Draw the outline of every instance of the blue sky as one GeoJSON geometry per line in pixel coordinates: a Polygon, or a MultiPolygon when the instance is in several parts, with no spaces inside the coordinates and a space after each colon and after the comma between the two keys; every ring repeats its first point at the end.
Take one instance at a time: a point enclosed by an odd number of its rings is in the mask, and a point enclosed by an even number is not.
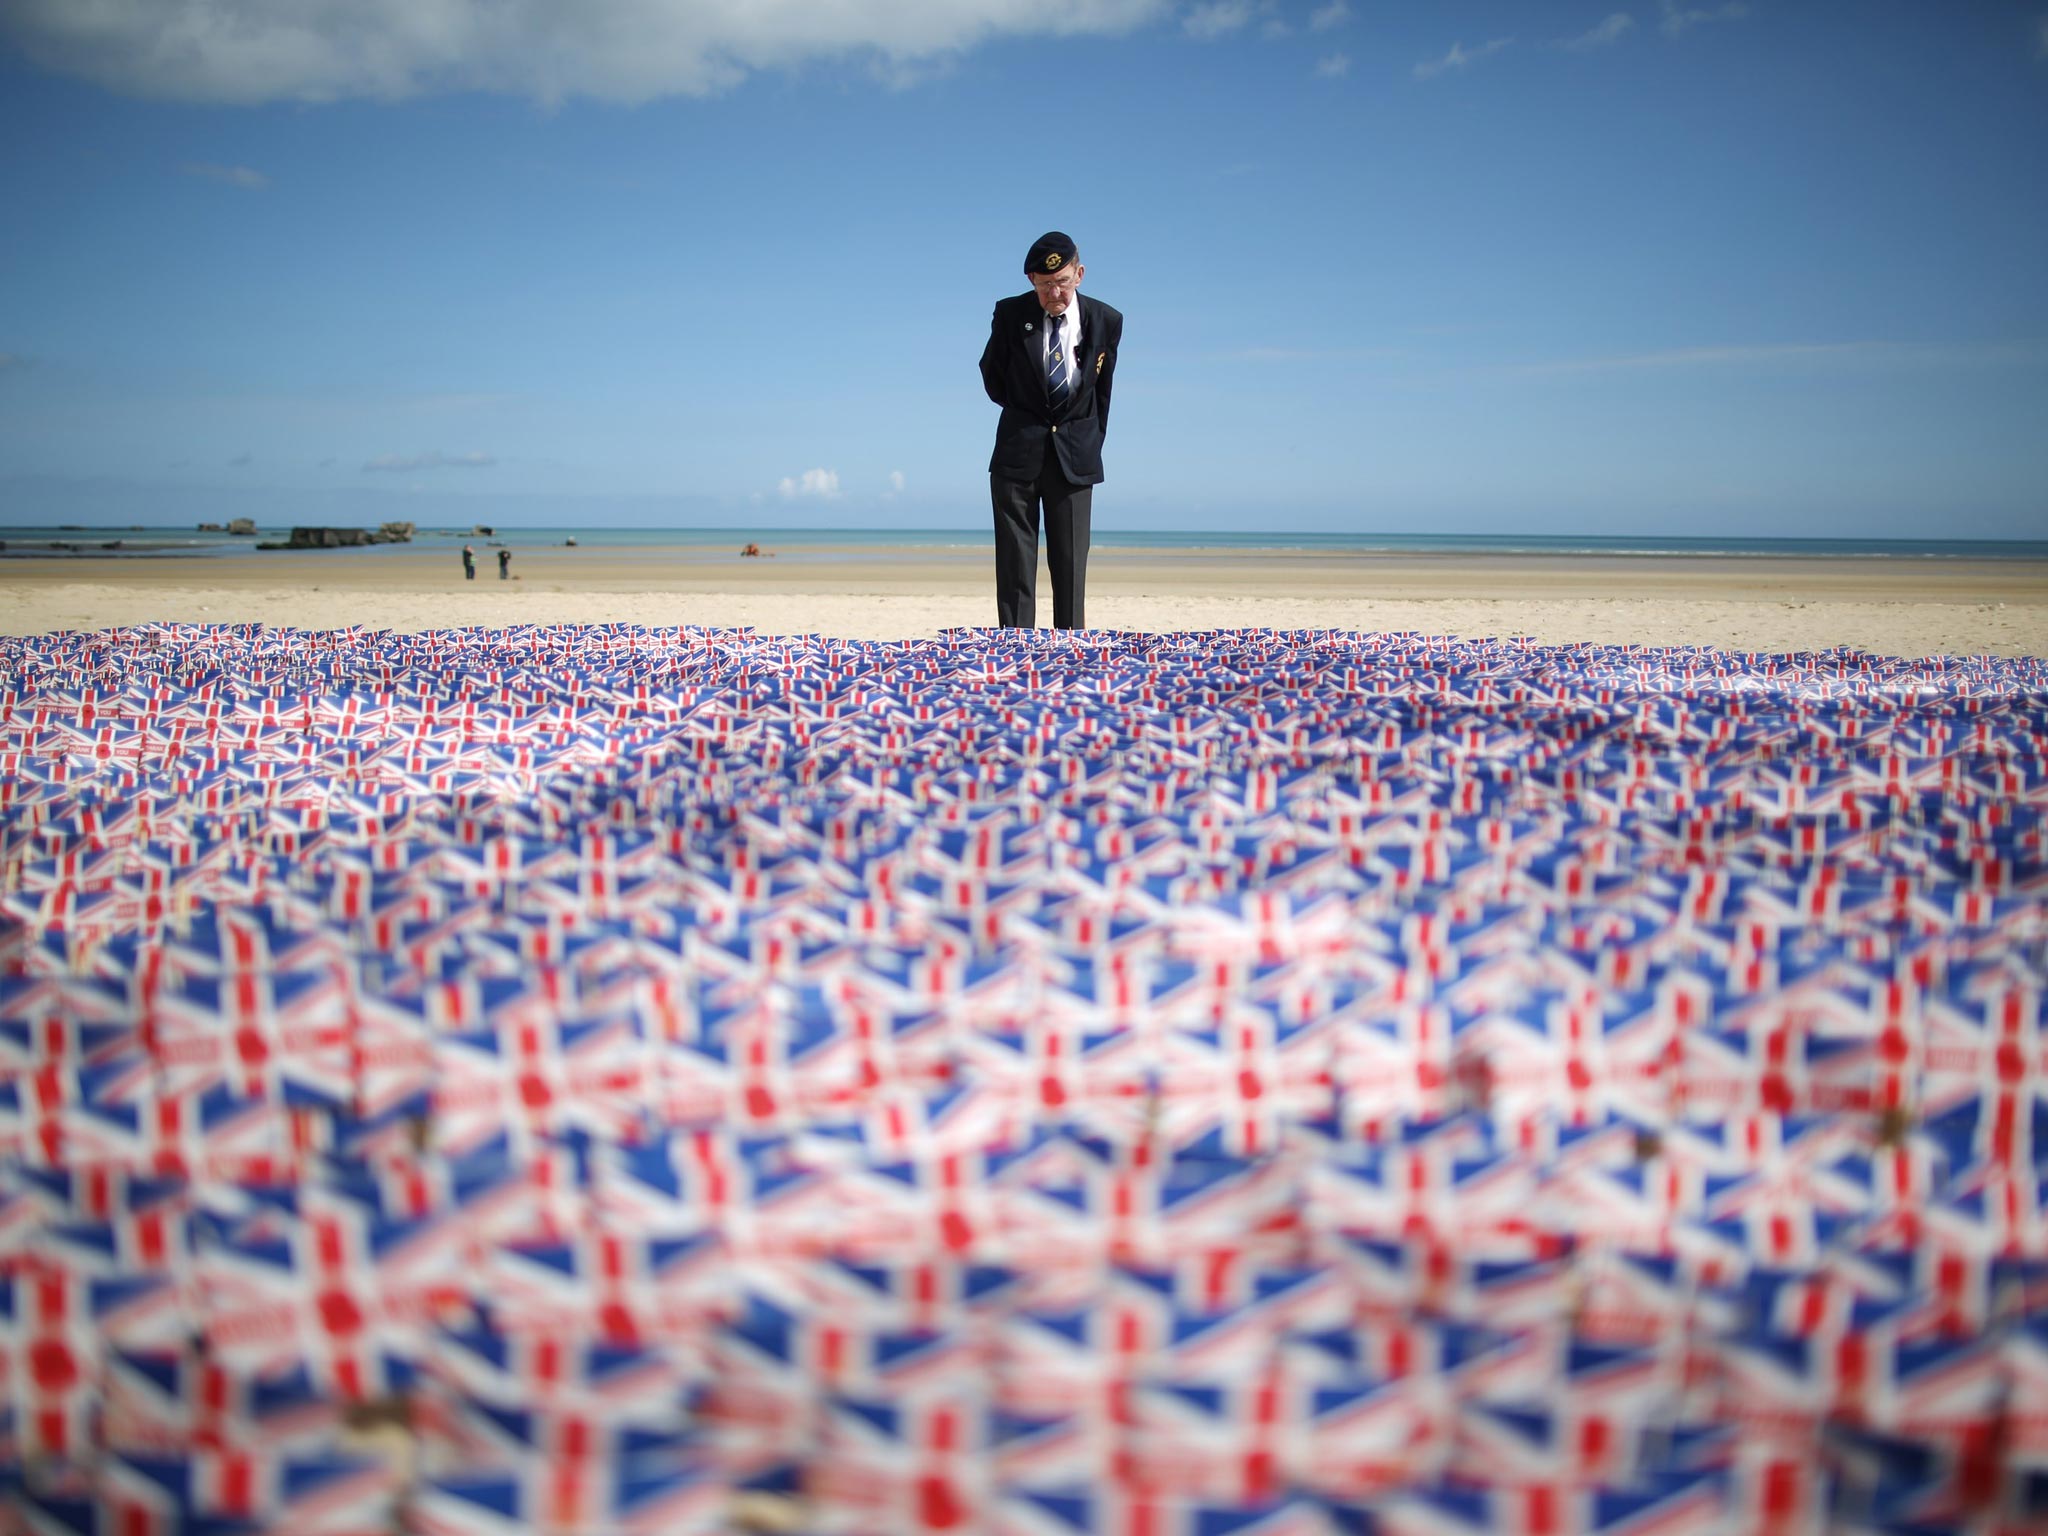
{"type": "Polygon", "coordinates": [[[974,371],[994,299],[1023,290],[1022,253],[1048,227],[1077,238],[1091,291],[1128,317],[1097,527],[2048,538],[2048,0],[1592,0],[1202,0],[839,0],[588,0],[573,8],[488,1],[0,0],[0,522],[175,521],[249,512],[268,522],[377,520],[981,527],[994,416],[974,371]]]}

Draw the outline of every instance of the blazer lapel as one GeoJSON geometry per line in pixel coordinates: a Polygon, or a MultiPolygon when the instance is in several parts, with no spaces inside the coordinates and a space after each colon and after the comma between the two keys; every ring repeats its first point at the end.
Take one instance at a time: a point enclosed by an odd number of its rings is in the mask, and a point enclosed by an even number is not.
{"type": "Polygon", "coordinates": [[[1079,402],[1084,391],[1092,393],[1093,370],[1092,363],[1091,338],[1094,328],[1091,324],[1090,300],[1083,296],[1076,295],[1079,312],[1079,327],[1071,365],[1074,384],[1073,398],[1079,402]]]}
{"type": "Polygon", "coordinates": [[[1045,377],[1043,365],[1043,310],[1036,304],[1035,293],[1024,296],[1018,337],[1019,347],[1019,376],[1028,388],[1035,385],[1038,397],[1042,400],[1045,394],[1045,377]]]}

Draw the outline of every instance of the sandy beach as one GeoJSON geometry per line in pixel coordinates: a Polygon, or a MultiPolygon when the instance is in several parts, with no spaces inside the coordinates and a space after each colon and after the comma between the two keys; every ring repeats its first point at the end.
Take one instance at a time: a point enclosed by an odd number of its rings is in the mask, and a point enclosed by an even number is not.
{"type": "MultiPolygon", "coordinates": [[[[1098,546],[1090,558],[1088,615],[1094,627],[1155,632],[1243,627],[1399,630],[1470,637],[1526,635],[1544,642],[1711,644],[1738,650],[1783,652],[1847,646],[1882,654],[2048,655],[2048,560],[1393,554],[1098,546]]],[[[990,554],[978,548],[775,546],[773,559],[705,549],[523,546],[514,540],[513,580],[499,581],[493,552],[481,549],[478,580],[465,583],[452,552],[397,548],[146,559],[19,558],[0,563],[0,632],[24,634],[161,621],[253,622],[319,629],[359,624],[408,631],[451,625],[607,621],[728,626],[873,639],[912,637],[994,622],[990,554]]],[[[1051,624],[1050,578],[1040,569],[1039,624],[1051,624]]]]}

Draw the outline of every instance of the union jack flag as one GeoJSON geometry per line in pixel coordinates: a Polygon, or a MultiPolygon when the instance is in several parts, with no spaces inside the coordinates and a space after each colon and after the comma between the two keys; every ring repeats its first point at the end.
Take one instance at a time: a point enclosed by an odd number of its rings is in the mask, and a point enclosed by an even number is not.
{"type": "Polygon", "coordinates": [[[0,1475],[28,1531],[692,1530],[1081,1532],[1814,1531],[2038,1524],[2048,1094],[2038,949],[2048,870],[2048,678],[2039,662],[1238,630],[1176,635],[962,632],[889,644],[612,624],[395,634],[184,625],[0,641],[0,1475]]]}

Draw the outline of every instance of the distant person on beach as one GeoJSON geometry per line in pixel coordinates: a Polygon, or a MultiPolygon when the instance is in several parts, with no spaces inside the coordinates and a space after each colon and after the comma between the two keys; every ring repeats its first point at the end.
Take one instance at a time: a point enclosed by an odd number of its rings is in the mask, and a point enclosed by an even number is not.
{"type": "Polygon", "coordinates": [[[465,579],[473,581],[475,577],[475,558],[474,551],[471,545],[465,544],[462,549],[462,560],[465,579]]]}
{"type": "Polygon", "coordinates": [[[501,548],[498,552],[498,560],[501,580],[509,580],[509,564],[511,557],[510,549],[501,548]]]}
{"type": "Polygon", "coordinates": [[[1123,317],[1119,311],[1077,291],[1085,270],[1072,239],[1054,230],[1032,243],[1024,263],[1033,291],[996,302],[980,369],[988,397],[1001,408],[989,470],[993,509],[998,619],[1003,627],[1034,627],[1039,525],[1042,507],[1057,629],[1082,628],[1093,487],[1104,480],[1102,453],[1123,317]]]}

